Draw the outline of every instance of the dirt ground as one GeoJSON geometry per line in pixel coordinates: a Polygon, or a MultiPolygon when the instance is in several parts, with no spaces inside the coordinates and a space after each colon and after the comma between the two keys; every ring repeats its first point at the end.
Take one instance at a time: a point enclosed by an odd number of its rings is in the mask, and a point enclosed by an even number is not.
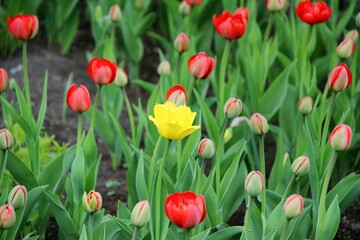
{"type": "MultiPolygon", "coordinates": [[[[96,87],[95,83],[91,80],[86,71],[87,67],[87,61],[85,55],[86,51],[91,51],[93,47],[93,43],[89,40],[91,37],[88,33],[80,31],[76,40],[68,55],[63,56],[56,47],[47,47],[47,43],[41,39],[30,40],[28,47],[28,57],[31,94],[33,106],[36,112],[41,99],[42,86],[45,70],[49,72],[48,95],[48,105],[47,112],[44,124],[48,134],[55,134],[57,142],[66,142],[75,143],[76,137],[77,117],[75,113],[68,111],[65,124],[61,120],[61,114],[63,107],[64,92],[66,92],[65,85],[70,73],[73,73],[73,79],[76,84],[82,84],[88,87],[91,96],[95,95],[96,87]]],[[[126,173],[126,169],[122,168],[115,170],[112,169],[110,159],[105,147],[99,141],[99,151],[103,152],[103,158],[100,166],[98,179],[97,190],[103,195],[103,206],[106,212],[112,214],[116,214],[117,202],[119,200],[126,202],[127,196],[127,192],[125,180],[126,173]],[[107,186],[109,182],[117,182],[116,186],[111,187],[107,186]]],[[[360,198],[355,203],[344,212],[341,217],[341,224],[336,239],[359,239],[360,235],[360,198]]],[[[158,61],[155,47],[149,43],[146,49],[146,53],[143,62],[140,76],[144,78],[149,78],[156,79],[156,69],[158,61]]],[[[10,77],[16,79],[21,86],[22,79],[21,50],[14,55],[10,57],[6,60],[0,59],[0,66],[6,69],[10,77]]],[[[232,225],[242,225],[245,212],[245,206],[242,206],[228,222],[232,225]]],[[[135,91],[132,87],[127,87],[128,95],[137,100],[139,90],[135,91]]],[[[128,119],[120,119],[121,122],[126,125],[128,119]]]]}

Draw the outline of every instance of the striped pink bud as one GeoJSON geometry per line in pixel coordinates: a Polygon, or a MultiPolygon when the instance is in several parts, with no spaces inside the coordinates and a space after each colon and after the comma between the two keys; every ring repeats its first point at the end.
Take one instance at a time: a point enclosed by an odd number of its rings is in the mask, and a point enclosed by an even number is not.
{"type": "Polygon", "coordinates": [[[303,209],[304,205],[304,200],[302,196],[298,194],[293,194],[288,197],[284,205],[283,210],[287,218],[290,219],[294,218],[300,215],[303,209]]]}
{"type": "Polygon", "coordinates": [[[352,81],[352,75],[350,70],[346,64],[341,63],[333,69],[329,76],[328,81],[329,88],[333,91],[338,92],[344,91],[350,85],[352,81]]]}
{"type": "Polygon", "coordinates": [[[259,171],[251,171],[247,176],[245,182],[245,189],[248,194],[252,197],[255,197],[259,195],[262,191],[264,187],[264,178],[261,172],[259,171]]]}
{"type": "Polygon", "coordinates": [[[340,44],[337,49],[337,55],[341,58],[346,58],[350,57],[353,53],[354,52],[355,44],[353,40],[351,39],[344,39],[340,44]]]}
{"type": "Polygon", "coordinates": [[[329,141],[331,148],[335,150],[336,151],[342,151],[346,150],[350,147],[352,140],[352,130],[349,125],[344,124],[340,124],[336,126],[332,132],[329,137],[329,141]]]}
{"type": "Polygon", "coordinates": [[[250,121],[250,127],[253,133],[258,135],[262,135],[267,133],[269,130],[269,126],[267,121],[265,117],[258,113],[255,113],[251,116],[250,121]]]}

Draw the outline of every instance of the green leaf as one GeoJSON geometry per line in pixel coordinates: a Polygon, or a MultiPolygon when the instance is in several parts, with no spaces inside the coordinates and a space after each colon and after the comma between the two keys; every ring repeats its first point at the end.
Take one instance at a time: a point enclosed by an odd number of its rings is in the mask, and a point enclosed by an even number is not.
{"type": "Polygon", "coordinates": [[[130,219],[131,215],[131,213],[127,207],[119,200],[118,202],[117,209],[117,218],[128,219],[130,219]]]}
{"type": "Polygon", "coordinates": [[[86,135],[82,145],[83,154],[86,164],[87,167],[91,167],[97,158],[98,151],[97,146],[95,139],[94,134],[92,131],[88,131],[88,134],[86,135]]]}
{"type": "Polygon", "coordinates": [[[340,211],[339,206],[338,197],[335,197],[330,206],[327,210],[325,217],[322,222],[317,224],[320,224],[319,232],[318,236],[321,236],[321,239],[334,239],[335,236],[340,222],[340,211]]]}
{"type": "Polygon", "coordinates": [[[243,232],[243,227],[239,226],[232,226],[220,230],[212,234],[208,237],[207,236],[206,240],[226,240],[238,234],[243,232]]]}
{"type": "Polygon", "coordinates": [[[43,86],[43,90],[41,103],[38,115],[36,127],[36,132],[35,130],[36,135],[39,135],[42,128],[46,112],[47,104],[47,91],[48,77],[48,73],[46,70],[45,74],[43,86]]]}
{"type": "Polygon", "coordinates": [[[118,219],[114,217],[114,218],[116,222],[120,227],[126,239],[131,239],[133,232],[132,228],[128,225],[130,225],[130,221],[125,219],[118,219]]]}
{"type": "Polygon", "coordinates": [[[80,234],[80,239],[78,240],[88,240],[88,237],[87,236],[85,224],[84,224],[82,228],[81,235],[80,234]]]}
{"type": "Polygon", "coordinates": [[[79,23],[79,11],[77,8],[71,15],[70,17],[62,27],[61,31],[58,38],[58,42],[61,46],[61,52],[64,54],[68,52],[72,42],[73,41],[76,34],[79,23]]]}
{"type": "Polygon", "coordinates": [[[156,87],[156,84],[151,83],[141,79],[134,79],[136,80],[132,80],[131,83],[135,85],[139,86],[147,91],[147,92],[152,93],[156,87]]]}
{"type": "Polygon", "coordinates": [[[142,150],[139,157],[138,164],[136,174],[136,181],[135,181],[138,198],[140,201],[145,199],[149,199],[149,195],[147,190],[147,186],[145,178],[144,165],[144,159],[143,152],[142,150]]]}
{"type": "Polygon", "coordinates": [[[84,179],[85,171],[85,164],[84,155],[82,149],[80,151],[74,160],[71,169],[71,181],[74,194],[74,202],[79,204],[82,200],[83,195],[85,190],[85,177],[84,179]]]}

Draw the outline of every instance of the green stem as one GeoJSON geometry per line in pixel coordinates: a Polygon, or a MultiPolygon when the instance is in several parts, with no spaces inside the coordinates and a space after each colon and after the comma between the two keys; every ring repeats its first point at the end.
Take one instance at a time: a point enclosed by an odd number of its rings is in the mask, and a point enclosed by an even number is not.
{"type": "Polygon", "coordinates": [[[176,84],[180,84],[182,83],[178,82],[178,79],[180,79],[180,75],[181,71],[180,70],[181,66],[180,61],[181,63],[181,59],[182,53],[180,53],[176,52],[176,60],[175,58],[176,65],[175,63],[174,78],[172,80],[172,86],[176,84]]]}
{"type": "Polygon", "coordinates": [[[287,217],[286,220],[286,222],[283,228],[283,229],[280,240],[285,240],[286,239],[286,235],[288,227],[290,221],[287,217]]]}
{"type": "Polygon", "coordinates": [[[224,120],[221,128],[216,151],[216,155],[215,162],[216,160],[215,167],[216,167],[215,170],[216,192],[218,197],[219,203],[222,196],[220,195],[221,177],[221,160],[223,153],[223,145],[225,129],[227,124],[228,119],[226,117],[224,120]]]}
{"type": "Polygon", "coordinates": [[[77,136],[77,140],[76,155],[79,153],[81,147],[81,143],[82,127],[82,113],[78,113],[78,123],[77,136]]]}
{"type": "Polygon", "coordinates": [[[297,175],[293,174],[286,188],[282,197],[282,199],[285,199],[287,197],[290,190],[295,180],[296,176],[297,175]]]}
{"type": "Polygon", "coordinates": [[[152,183],[153,181],[153,177],[155,169],[155,165],[157,156],[161,143],[162,138],[160,135],[155,146],[153,154],[151,159],[149,173],[148,180],[148,184],[147,188],[149,193],[151,192],[152,183]]]}
{"type": "MultiPolygon", "coordinates": [[[[358,60],[359,50],[360,49],[359,44],[356,44],[354,53],[353,54],[351,68],[352,75],[353,79],[357,79],[357,74],[355,73],[357,73],[356,69],[358,65],[357,64],[358,60]]],[[[355,94],[356,84],[352,84],[351,89],[351,96],[354,96],[355,94]]]]}
{"type": "Polygon", "coordinates": [[[186,229],[185,232],[185,240],[190,240],[191,238],[190,230],[188,229],[186,229]]]}
{"type": "Polygon", "coordinates": [[[177,182],[180,182],[180,178],[182,175],[182,163],[181,159],[182,160],[181,156],[182,150],[181,152],[182,147],[181,140],[180,140],[178,141],[177,142],[177,158],[176,156],[177,162],[177,182]]]}
{"type": "Polygon", "coordinates": [[[325,158],[324,160],[325,152],[325,148],[329,126],[331,118],[335,103],[336,93],[337,92],[332,92],[331,98],[330,100],[330,104],[326,117],[322,134],[321,141],[320,149],[321,153],[320,158],[320,172],[319,170],[320,176],[322,176],[324,170],[325,164],[325,158]]]}
{"type": "Polygon", "coordinates": [[[273,26],[274,22],[274,14],[270,12],[269,20],[267,26],[264,36],[263,46],[265,46],[265,45],[269,39],[271,30],[273,26]]]}
{"type": "MultiPolygon", "coordinates": [[[[220,69],[219,82],[218,87],[219,91],[219,104],[220,108],[217,108],[221,110],[224,104],[225,82],[226,73],[226,69],[229,57],[231,41],[227,39],[224,51],[222,57],[220,69]]],[[[219,115],[222,116],[224,116],[223,115],[219,115]]],[[[218,113],[220,114],[220,112],[218,113]]],[[[221,117],[220,119],[222,119],[221,117]]]]}
{"type": "Polygon", "coordinates": [[[89,131],[93,133],[94,132],[95,122],[97,106],[99,101],[100,94],[102,87],[102,85],[98,85],[97,92],[95,97],[95,101],[93,107],[91,119],[90,127],[89,131]]]}
{"type": "Polygon", "coordinates": [[[90,233],[88,239],[91,240],[93,239],[93,219],[94,217],[92,212],[89,216],[89,231],[90,233]]]}
{"type": "Polygon", "coordinates": [[[192,93],[195,83],[197,80],[196,78],[191,78],[190,83],[190,84],[189,88],[187,92],[188,100],[188,104],[186,105],[190,105],[192,97],[192,93]]]}
{"type": "Polygon", "coordinates": [[[27,41],[24,41],[23,44],[22,51],[23,49],[22,55],[23,69],[24,85],[26,101],[27,101],[29,109],[31,109],[31,101],[30,94],[29,79],[28,75],[27,60],[27,41]]]}
{"type": "Polygon", "coordinates": [[[126,108],[128,113],[129,119],[131,130],[132,139],[132,143],[135,144],[136,140],[136,133],[134,117],[132,109],[127,94],[124,87],[122,90],[125,101],[126,108]]]}
{"type": "Polygon", "coordinates": [[[6,167],[7,161],[7,150],[2,150],[2,158],[0,164],[1,168],[0,166],[0,183],[2,183],[3,177],[4,172],[6,167]]]}
{"type": "Polygon", "coordinates": [[[264,180],[264,187],[262,191],[261,209],[261,211],[264,215],[265,217],[266,201],[266,177],[265,160],[264,142],[264,135],[261,135],[259,144],[260,162],[260,171],[262,172],[264,180]]]}
{"type": "Polygon", "coordinates": [[[196,191],[196,192],[200,192],[200,188],[201,174],[204,174],[205,164],[205,160],[203,158],[199,157],[198,160],[199,158],[200,170],[199,175],[197,180],[196,191]]]}
{"type": "Polygon", "coordinates": [[[250,240],[249,235],[249,229],[251,221],[251,217],[252,209],[254,201],[254,198],[249,196],[249,200],[248,207],[246,211],[244,222],[244,228],[245,240],[250,240]]]}
{"type": "Polygon", "coordinates": [[[137,240],[138,238],[139,227],[135,226],[132,237],[132,240],[137,240]]]}

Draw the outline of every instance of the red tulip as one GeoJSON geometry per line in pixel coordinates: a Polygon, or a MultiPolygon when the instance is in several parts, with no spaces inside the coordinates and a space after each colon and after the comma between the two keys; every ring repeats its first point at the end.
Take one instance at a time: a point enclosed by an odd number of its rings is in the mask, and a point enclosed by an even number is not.
{"type": "Polygon", "coordinates": [[[311,0],[305,0],[300,2],[296,8],[296,13],[301,20],[302,21],[311,25],[327,21],[331,16],[332,14],[332,10],[331,8],[327,6],[326,2],[319,2],[313,3],[309,1],[311,0]]]}
{"type": "Polygon", "coordinates": [[[111,84],[115,79],[116,75],[117,67],[116,63],[113,63],[106,59],[100,59],[96,57],[89,62],[87,71],[90,76],[93,80],[95,82],[100,85],[104,85],[111,84]]]}
{"type": "Polygon", "coordinates": [[[174,42],[174,46],[177,51],[181,53],[187,50],[189,45],[189,40],[188,36],[184,33],[180,33],[176,38],[174,42]]]}
{"type": "Polygon", "coordinates": [[[74,111],[79,113],[86,112],[90,107],[91,103],[90,96],[88,90],[85,86],[81,85],[77,88],[76,89],[76,84],[72,84],[68,90],[67,92],[66,99],[67,104],[70,109],[74,111]]]}
{"type": "Polygon", "coordinates": [[[0,69],[0,93],[1,93],[7,90],[9,85],[9,80],[8,75],[5,69],[1,68],[0,69]]]}
{"type": "Polygon", "coordinates": [[[206,79],[211,73],[215,65],[215,60],[211,57],[210,57],[203,52],[197,53],[199,54],[194,55],[189,59],[188,64],[188,68],[192,76],[196,78],[202,79],[206,79]]]}
{"type": "Polygon", "coordinates": [[[200,223],[205,219],[206,215],[206,204],[204,198],[201,194],[197,195],[191,191],[187,191],[182,193],[177,192],[173,194],[169,194],[166,199],[165,204],[165,209],[167,217],[176,225],[181,228],[190,229],[200,223]]]}
{"type": "Polygon", "coordinates": [[[173,102],[176,106],[185,105],[188,99],[186,92],[186,91],[182,85],[176,85],[169,89],[169,90],[166,95],[166,100],[169,101],[173,102]]]}
{"type": "Polygon", "coordinates": [[[11,34],[16,38],[22,40],[27,40],[32,38],[36,36],[38,29],[39,24],[37,16],[33,15],[15,15],[13,18],[7,17],[7,22],[8,28],[11,34]]]}
{"type": "Polygon", "coordinates": [[[334,68],[330,74],[328,80],[328,84],[330,89],[336,92],[340,92],[346,89],[351,84],[352,80],[352,75],[350,70],[346,64],[340,64],[334,68]]]}
{"type": "Polygon", "coordinates": [[[202,0],[185,0],[185,2],[191,6],[195,6],[201,4],[202,0]]]}
{"type": "Polygon", "coordinates": [[[236,10],[236,11],[233,16],[230,12],[226,11],[222,12],[219,16],[213,15],[212,21],[215,28],[218,34],[222,36],[223,38],[228,39],[234,40],[235,39],[241,38],[245,32],[247,24],[248,14],[248,10],[245,8],[240,8],[236,10]]]}

